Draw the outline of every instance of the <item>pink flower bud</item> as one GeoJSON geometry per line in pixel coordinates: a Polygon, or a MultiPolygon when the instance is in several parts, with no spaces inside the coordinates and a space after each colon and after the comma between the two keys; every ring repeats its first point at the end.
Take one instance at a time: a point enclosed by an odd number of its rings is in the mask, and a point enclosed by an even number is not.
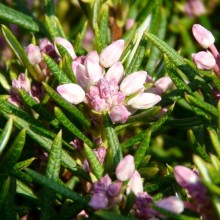
{"type": "Polygon", "coordinates": [[[12,104],[18,107],[21,107],[21,105],[22,107],[21,102],[17,96],[10,96],[7,101],[12,104]]]}
{"type": "Polygon", "coordinates": [[[159,92],[162,93],[166,92],[171,86],[173,84],[171,78],[168,76],[164,76],[166,77],[163,77],[157,80],[154,84],[154,85],[159,92]]]}
{"type": "Polygon", "coordinates": [[[170,196],[170,197],[163,199],[156,203],[157,206],[167,210],[174,213],[179,214],[184,211],[184,205],[182,201],[178,198],[174,196],[170,196]]]}
{"type": "Polygon", "coordinates": [[[121,62],[117,62],[111,66],[107,72],[105,76],[105,79],[108,81],[112,80],[110,79],[115,79],[117,82],[118,83],[120,82],[124,75],[124,70],[123,66],[121,62]]]}
{"type": "Polygon", "coordinates": [[[133,18],[129,18],[126,20],[125,29],[127,30],[131,29],[134,25],[135,24],[135,20],[133,18]]]}
{"type": "Polygon", "coordinates": [[[96,85],[98,82],[103,76],[103,71],[101,67],[97,61],[93,58],[87,57],[89,58],[86,58],[85,62],[85,66],[86,72],[88,76],[89,83],[92,85],[96,85]]]}
{"type": "Polygon", "coordinates": [[[205,49],[209,48],[213,43],[214,43],[215,39],[211,32],[209,31],[199,24],[194,24],[192,28],[192,31],[195,38],[200,45],[205,49]]]}
{"type": "Polygon", "coordinates": [[[98,148],[97,151],[97,155],[98,159],[102,165],[104,162],[104,161],[106,153],[106,148],[103,146],[102,146],[98,148]]]}
{"type": "Polygon", "coordinates": [[[194,172],[188,168],[180,165],[179,165],[174,168],[174,175],[176,180],[178,184],[185,188],[186,187],[187,187],[191,184],[196,184],[201,181],[200,180],[199,176],[194,172]]]}
{"type": "Polygon", "coordinates": [[[71,65],[74,75],[76,73],[76,69],[79,64],[84,65],[85,59],[87,57],[83,56],[79,56],[81,57],[76,57],[73,61],[71,65]]]}
{"type": "Polygon", "coordinates": [[[123,52],[124,46],[124,40],[119,40],[115,41],[105,48],[102,51],[100,55],[100,63],[103,67],[107,68],[111,66],[120,59],[121,56],[123,52]]]}
{"type": "Polygon", "coordinates": [[[205,13],[206,11],[205,7],[201,0],[188,0],[186,4],[185,5],[184,9],[186,14],[191,17],[194,16],[199,16],[205,13]]]}
{"type": "Polygon", "coordinates": [[[114,182],[109,185],[108,190],[107,192],[109,196],[113,197],[118,195],[120,193],[122,185],[122,182],[121,182],[117,181],[119,182],[114,182]]]}
{"type": "Polygon", "coordinates": [[[202,51],[197,53],[192,54],[193,61],[194,61],[197,66],[198,69],[208,70],[213,68],[216,64],[216,61],[213,55],[209,52],[202,51]]]}
{"type": "Polygon", "coordinates": [[[15,78],[12,82],[12,86],[17,89],[22,89],[27,92],[29,92],[31,90],[31,86],[30,81],[28,77],[26,77],[24,73],[20,73],[22,74],[19,74],[17,81],[15,78]]]}
{"type": "Polygon", "coordinates": [[[96,63],[99,63],[99,56],[97,51],[93,51],[89,52],[86,56],[86,59],[89,59],[96,63]]]}
{"type": "Polygon", "coordinates": [[[134,157],[131,155],[126,155],[119,163],[116,168],[116,172],[115,172],[117,179],[121,181],[125,181],[131,178],[135,170],[134,157]]]}
{"type": "Polygon", "coordinates": [[[140,94],[136,96],[130,100],[128,100],[130,101],[126,104],[131,105],[132,108],[137,109],[147,109],[152,107],[157,104],[157,103],[161,101],[161,97],[158,95],[151,93],[144,93],[140,94]]]}
{"type": "Polygon", "coordinates": [[[67,84],[61,85],[57,87],[57,91],[62,97],[68,101],[73,104],[77,104],[81,103],[84,99],[85,97],[85,93],[83,89],[78,85],[73,83],[71,83],[67,84]]]}
{"type": "Polygon", "coordinates": [[[139,172],[135,170],[131,178],[128,183],[126,191],[127,195],[128,194],[132,191],[135,195],[141,192],[143,192],[143,185],[141,177],[139,173],[137,173],[139,172]]]}
{"type": "Polygon", "coordinates": [[[64,47],[69,53],[73,60],[74,59],[76,58],[76,55],[72,45],[69,41],[64,38],[60,37],[56,37],[54,41],[54,45],[56,53],[60,56],[59,50],[58,49],[56,45],[58,43],[64,47]]]}
{"type": "Polygon", "coordinates": [[[104,99],[97,97],[91,102],[91,104],[93,109],[99,112],[102,112],[108,108],[108,105],[104,99]]]}
{"type": "Polygon", "coordinates": [[[90,206],[94,209],[96,210],[103,209],[107,208],[108,206],[109,201],[107,197],[104,193],[95,193],[92,197],[89,203],[89,207],[90,206]]]}
{"type": "Polygon", "coordinates": [[[90,86],[89,80],[86,74],[86,72],[85,68],[82,64],[78,64],[75,71],[75,76],[78,83],[83,89],[87,90],[90,86]]]}
{"type": "Polygon", "coordinates": [[[25,49],[25,51],[29,60],[32,65],[36,65],[40,63],[42,60],[42,56],[40,52],[40,48],[39,47],[32,44],[28,45],[25,49]]]}
{"type": "Polygon", "coordinates": [[[118,106],[114,106],[111,110],[110,113],[110,117],[113,123],[119,122],[120,123],[124,123],[126,122],[128,117],[129,117],[130,113],[126,108],[124,105],[116,105],[118,106]]]}
{"type": "Polygon", "coordinates": [[[147,77],[147,72],[145,71],[137,71],[139,72],[135,72],[129,75],[123,79],[120,85],[120,90],[127,96],[131,95],[136,92],[140,90],[140,89],[144,87],[143,84],[144,84],[147,77]]]}

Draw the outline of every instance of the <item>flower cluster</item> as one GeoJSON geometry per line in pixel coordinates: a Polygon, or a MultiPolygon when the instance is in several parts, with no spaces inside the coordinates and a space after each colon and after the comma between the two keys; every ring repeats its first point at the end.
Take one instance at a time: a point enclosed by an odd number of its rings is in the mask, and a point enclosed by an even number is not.
{"type": "Polygon", "coordinates": [[[197,67],[197,68],[207,70],[214,68],[215,73],[219,75],[220,69],[219,57],[219,53],[214,44],[215,39],[211,32],[206,29],[202,26],[198,24],[194,24],[192,28],[192,31],[195,38],[202,48],[203,47],[207,51],[201,51],[192,55],[193,61],[196,63],[197,67]]]}
{"type": "Polygon", "coordinates": [[[19,89],[21,89],[25,91],[39,103],[41,98],[43,95],[44,94],[42,86],[40,84],[36,83],[31,86],[31,83],[29,79],[24,73],[20,73],[18,77],[18,79],[13,79],[11,88],[10,89],[10,95],[8,99],[9,102],[18,107],[22,107],[22,101],[19,94],[19,89]]]}
{"type": "Polygon", "coordinates": [[[165,92],[170,87],[172,83],[171,79],[168,77],[164,77],[160,79],[153,84],[153,87],[145,91],[145,84],[151,82],[152,84],[152,80],[146,71],[138,71],[126,76],[124,70],[122,63],[119,60],[123,52],[124,46],[124,40],[117,40],[108,46],[99,54],[95,51],[89,52],[86,56],[76,57],[72,63],[72,67],[77,83],[71,83],[58,86],[57,89],[58,93],[65,99],[73,104],[78,104],[82,102],[86,103],[93,111],[95,113],[99,114],[104,112],[108,112],[113,123],[125,123],[129,115],[130,115],[139,109],[146,109],[150,108],[156,104],[161,100],[161,93],[165,92]]]}
{"type": "Polygon", "coordinates": [[[93,184],[93,194],[89,203],[92,208],[96,210],[103,209],[109,209],[114,207],[114,206],[122,201],[123,190],[125,190],[127,195],[132,192],[135,196],[134,208],[133,206],[135,216],[141,219],[151,219],[157,217],[164,217],[159,212],[153,209],[153,205],[160,207],[174,213],[178,214],[182,212],[184,208],[183,202],[181,200],[174,196],[162,199],[161,201],[154,203],[153,198],[146,192],[144,192],[143,186],[142,179],[138,171],[135,170],[134,157],[131,155],[126,155],[119,163],[116,168],[115,174],[117,179],[114,183],[112,181],[108,174],[107,174],[98,181],[93,184]]]}
{"type": "Polygon", "coordinates": [[[135,199],[134,208],[135,216],[139,218],[139,219],[154,220],[159,220],[159,218],[163,218],[164,216],[160,213],[154,209],[153,210],[153,205],[164,209],[168,211],[172,212],[176,214],[180,214],[184,209],[184,205],[182,201],[176,197],[175,196],[171,196],[163,199],[155,203],[153,200],[153,199],[149,194],[145,192],[142,192],[137,194],[135,199]]]}
{"type": "Polygon", "coordinates": [[[191,203],[185,203],[185,207],[197,212],[200,213],[203,218],[208,220],[209,219],[215,219],[215,217],[212,208],[211,199],[206,188],[205,187],[202,183],[197,171],[193,171],[190,169],[186,167],[179,165],[174,168],[174,175],[176,180],[179,185],[187,190],[188,195],[191,199],[191,203]]]}

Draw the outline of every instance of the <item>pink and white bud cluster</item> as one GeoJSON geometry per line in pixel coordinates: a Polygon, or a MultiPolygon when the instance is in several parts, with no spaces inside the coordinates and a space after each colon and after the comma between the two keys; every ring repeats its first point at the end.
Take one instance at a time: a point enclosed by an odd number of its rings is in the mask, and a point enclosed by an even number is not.
{"type": "Polygon", "coordinates": [[[116,172],[115,173],[118,180],[123,181],[128,181],[126,191],[127,195],[128,194],[131,192],[133,192],[135,194],[140,193],[138,192],[143,192],[143,185],[141,177],[137,170],[135,170],[134,157],[131,155],[126,155],[119,163],[116,168],[116,172]]]}
{"type": "Polygon", "coordinates": [[[130,114],[127,108],[135,110],[151,108],[161,100],[160,94],[167,90],[171,84],[171,80],[166,77],[155,83],[156,92],[144,91],[145,89],[144,85],[150,78],[146,71],[137,71],[125,77],[124,69],[122,64],[119,60],[122,54],[124,47],[124,40],[117,40],[108,46],[99,54],[95,51],[89,52],[86,56],[76,57],[72,63],[72,68],[78,85],[73,83],[59,86],[57,88],[58,93],[71,103],[77,104],[83,101],[95,112],[98,113],[108,112],[113,123],[125,123],[130,114]]]}
{"type": "Polygon", "coordinates": [[[58,58],[57,57],[54,48],[53,44],[46,38],[42,39],[41,39],[39,43],[39,46],[37,46],[33,44],[29,44],[25,49],[25,51],[30,62],[33,66],[39,77],[41,79],[45,78],[48,75],[50,75],[50,72],[43,58],[42,53],[48,54],[50,56],[54,59],[58,58]]]}
{"type": "Polygon", "coordinates": [[[113,207],[122,200],[121,193],[122,182],[119,181],[113,182],[112,181],[108,174],[107,174],[98,181],[93,184],[93,194],[89,203],[89,206],[96,210],[109,208],[113,207]]]}
{"type": "Polygon", "coordinates": [[[40,40],[39,42],[39,46],[34,45],[32,44],[28,45],[25,49],[27,56],[31,64],[34,66],[35,70],[37,73],[42,75],[42,78],[44,78],[49,75],[50,75],[50,72],[43,58],[42,54],[46,54],[56,61],[57,63],[59,60],[60,54],[58,50],[56,45],[57,43],[61,45],[68,51],[70,55],[73,59],[76,58],[75,52],[70,42],[63,38],[59,37],[57,37],[56,39],[55,37],[54,45],[46,38],[40,40]]]}
{"type": "Polygon", "coordinates": [[[18,107],[22,107],[22,103],[18,90],[21,89],[28,93],[31,96],[38,102],[40,102],[40,98],[41,98],[43,94],[42,87],[41,85],[37,85],[35,84],[31,86],[31,83],[29,79],[24,73],[20,73],[18,77],[18,79],[13,79],[12,84],[12,86],[10,90],[10,96],[8,99],[9,102],[18,107]]]}
{"type": "Polygon", "coordinates": [[[176,214],[180,214],[184,209],[184,205],[182,201],[176,197],[175,196],[171,196],[163,199],[155,203],[153,200],[153,199],[149,194],[145,192],[142,192],[137,194],[135,199],[134,208],[135,216],[141,219],[160,219],[164,217],[163,215],[158,212],[159,211],[154,210],[152,206],[155,205],[168,211],[172,212],[176,214]]]}
{"type": "Polygon", "coordinates": [[[214,213],[209,211],[213,209],[211,204],[211,200],[207,190],[204,185],[203,185],[199,176],[198,173],[184,166],[178,166],[174,167],[174,175],[176,180],[178,184],[187,190],[188,194],[191,199],[191,205],[188,204],[187,207],[188,208],[192,207],[192,210],[195,210],[196,207],[197,212],[201,214],[202,215],[204,219],[215,219],[210,216],[214,213]]]}
{"type": "Polygon", "coordinates": [[[211,32],[199,24],[194,24],[192,28],[192,32],[195,38],[202,48],[203,47],[207,51],[201,51],[197,53],[192,54],[192,58],[195,63],[196,64],[198,69],[208,70],[213,69],[219,76],[220,70],[220,60],[219,53],[217,49],[214,44],[215,39],[211,32]]]}

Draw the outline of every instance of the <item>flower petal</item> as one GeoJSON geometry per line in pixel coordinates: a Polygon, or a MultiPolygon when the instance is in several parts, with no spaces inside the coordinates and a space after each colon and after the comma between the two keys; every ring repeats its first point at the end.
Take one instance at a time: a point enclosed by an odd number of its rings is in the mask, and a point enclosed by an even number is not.
{"type": "Polygon", "coordinates": [[[124,78],[120,85],[120,90],[127,96],[131,95],[136,92],[142,88],[143,88],[143,84],[144,84],[147,77],[147,72],[145,71],[139,71],[131,74],[124,78]]]}
{"type": "Polygon", "coordinates": [[[130,100],[129,103],[130,104],[132,108],[139,109],[147,109],[152,107],[158,103],[159,101],[160,103],[161,98],[160,96],[152,93],[143,93],[139,95],[130,100]]]}
{"type": "Polygon", "coordinates": [[[85,93],[83,89],[78,85],[73,83],[69,83],[71,84],[67,84],[61,85],[57,87],[57,91],[62,97],[68,101],[73,104],[77,104],[81,103],[84,99],[85,97],[85,93]]]}
{"type": "Polygon", "coordinates": [[[134,157],[131,155],[126,155],[119,163],[116,168],[116,172],[115,172],[117,179],[121,181],[125,181],[131,178],[135,170],[134,157]]]}
{"type": "Polygon", "coordinates": [[[73,60],[74,59],[76,58],[76,55],[72,45],[69,41],[64,38],[60,37],[56,37],[54,41],[54,45],[56,53],[59,55],[60,55],[59,51],[56,45],[58,43],[64,47],[69,53],[73,60]]]}
{"type": "Polygon", "coordinates": [[[105,48],[102,51],[100,55],[100,63],[103,67],[107,68],[111,66],[120,59],[121,56],[123,52],[124,46],[124,40],[119,40],[115,41],[105,48]]]}
{"type": "Polygon", "coordinates": [[[199,24],[194,24],[192,28],[192,31],[195,38],[200,45],[201,46],[205,49],[209,48],[213,43],[214,43],[215,39],[211,32],[209,31],[205,28],[199,24]]]}
{"type": "Polygon", "coordinates": [[[105,79],[109,81],[112,79],[115,79],[117,82],[118,83],[120,82],[124,75],[124,70],[123,66],[121,62],[117,62],[111,66],[107,72],[105,76],[105,79]]]}

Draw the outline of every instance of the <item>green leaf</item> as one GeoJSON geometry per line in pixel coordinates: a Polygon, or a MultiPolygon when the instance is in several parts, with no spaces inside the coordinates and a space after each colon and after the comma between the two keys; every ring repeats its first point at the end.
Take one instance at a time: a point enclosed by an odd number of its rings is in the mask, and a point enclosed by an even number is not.
{"type": "Polygon", "coordinates": [[[156,122],[151,125],[151,128],[153,132],[159,129],[166,121],[168,119],[174,108],[174,104],[175,105],[174,103],[162,117],[160,117],[160,119],[156,121],[156,122]]]}
{"type": "Polygon", "coordinates": [[[20,170],[14,169],[13,167],[13,170],[11,172],[11,176],[12,176],[19,180],[23,182],[32,184],[33,180],[32,179],[29,175],[25,173],[20,170]]]}
{"type": "Polygon", "coordinates": [[[65,47],[64,48],[61,44],[57,43],[56,44],[56,45],[62,58],[63,58],[62,67],[64,71],[67,75],[68,78],[74,83],[76,83],[76,79],[71,66],[72,66],[71,64],[73,60],[73,59],[65,47]]]}
{"type": "Polygon", "coordinates": [[[199,74],[189,65],[184,61],[183,57],[179,55],[176,51],[165,42],[163,41],[155,35],[146,31],[145,34],[148,40],[150,40],[161,52],[166,54],[169,59],[184,73],[192,80],[196,77],[194,76],[199,74]]]}
{"type": "Polygon", "coordinates": [[[92,10],[92,25],[93,29],[96,25],[97,23],[98,25],[99,17],[100,12],[99,14],[101,7],[101,1],[99,0],[95,0],[97,1],[93,1],[92,10]]]}
{"type": "Polygon", "coordinates": [[[115,168],[119,162],[122,158],[122,154],[120,144],[116,133],[113,127],[113,125],[109,116],[107,112],[105,115],[104,113],[104,126],[106,138],[108,142],[108,146],[112,149],[112,152],[114,163],[115,168]]]}
{"type": "Polygon", "coordinates": [[[68,200],[64,200],[66,201],[64,202],[59,213],[59,215],[57,219],[68,220],[72,218],[73,216],[77,216],[78,213],[84,209],[84,205],[79,203],[75,202],[74,203],[68,200]]]}
{"type": "Polygon", "coordinates": [[[59,123],[57,119],[53,116],[52,116],[50,112],[39,103],[32,97],[27,93],[23,90],[21,89],[20,88],[19,93],[22,99],[25,103],[27,105],[32,108],[38,113],[39,113],[40,117],[41,117],[47,121],[49,121],[54,127],[58,128],[59,123]]]}
{"type": "Polygon", "coordinates": [[[19,159],[23,149],[25,143],[26,135],[26,130],[24,129],[22,130],[21,130],[8,150],[2,159],[0,163],[0,168],[1,172],[0,173],[0,186],[5,182],[8,176],[16,163],[19,159]]]}
{"type": "Polygon", "coordinates": [[[147,121],[151,120],[153,116],[154,116],[160,112],[161,108],[160,106],[155,106],[149,109],[147,109],[140,113],[129,117],[126,123],[128,123],[140,121],[147,121]]]}
{"type": "Polygon", "coordinates": [[[7,184],[7,180],[14,166],[19,159],[23,149],[25,142],[26,136],[26,132],[23,128],[23,130],[19,132],[19,133],[10,147],[5,154],[0,163],[0,208],[5,198],[5,192],[4,194],[5,188],[5,187],[7,184]]]}
{"type": "Polygon", "coordinates": [[[10,184],[8,193],[0,210],[0,218],[3,219],[16,219],[15,201],[16,191],[16,182],[15,178],[10,178],[10,184]]]}
{"type": "Polygon", "coordinates": [[[212,79],[214,84],[219,91],[220,91],[220,82],[218,76],[215,74],[217,73],[211,72],[210,75],[212,79]]]}
{"type": "MultiPolygon", "coordinates": [[[[62,143],[62,131],[60,131],[57,135],[53,142],[50,152],[48,162],[47,164],[45,176],[55,181],[56,183],[59,179],[59,177],[61,165],[62,143]]],[[[45,186],[42,193],[41,204],[41,214],[40,218],[41,220],[50,219],[54,218],[55,212],[53,206],[53,202],[55,198],[55,194],[54,194],[53,190],[49,189],[45,186]]]]}
{"type": "Polygon", "coordinates": [[[34,160],[36,160],[36,158],[34,157],[31,158],[23,161],[21,161],[15,164],[15,166],[14,166],[13,170],[21,170],[31,165],[34,160]]]}
{"type": "Polygon", "coordinates": [[[40,28],[38,24],[32,17],[27,15],[12,8],[6,6],[0,3],[0,17],[1,19],[18,25],[30,31],[37,32],[41,31],[40,30],[40,28]]]}
{"type": "Polygon", "coordinates": [[[37,120],[31,116],[26,112],[20,108],[6,101],[1,101],[0,99],[0,112],[5,112],[9,114],[12,114],[21,118],[29,122],[31,128],[39,134],[41,134],[45,136],[45,137],[54,138],[55,136],[55,134],[47,129],[45,129],[45,125],[44,125],[37,120]]]}
{"type": "Polygon", "coordinates": [[[203,111],[208,113],[215,117],[217,117],[217,109],[210,104],[206,102],[194,97],[190,95],[187,95],[186,93],[185,97],[187,101],[188,102],[193,105],[198,107],[199,108],[203,111]]]}
{"type": "Polygon", "coordinates": [[[52,40],[53,42],[56,37],[60,37],[60,36],[57,26],[56,20],[54,15],[49,16],[47,15],[44,16],[45,22],[44,20],[45,26],[49,34],[51,40],[52,40]]]}
{"type": "Polygon", "coordinates": [[[86,207],[88,202],[86,198],[74,192],[68,188],[66,186],[66,188],[61,185],[53,180],[49,179],[49,178],[38,173],[33,170],[26,168],[26,172],[32,177],[35,182],[43,186],[45,186],[57,193],[67,198],[69,198],[84,205],[84,207],[86,207]]]}
{"type": "Polygon", "coordinates": [[[52,58],[45,54],[43,54],[43,57],[47,65],[51,72],[55,77],[58,81],[59,83],[64,84],[68,83],[72,83],[70,79],[69,79],[67,75],[59,66],[52,58]]]}
{"type": "Polygon", "coordinates": [[[220,137],[220,101],[218,101],[217,108],[217,114],[218,112],[217,119],[217,129],[218,137],[220,137]]]}
{"type": "Polygon", "coordinates": [[[62,58],[65,56],[67,56],[69,59],[71,63],[73,60],[70,54],[66,48],[59,43],[58,42],[56,43],[57,49],[58,49],[60,54],[62,58]]]}
{"type": "Polygon", "coordinates": [[[102,34],[99,29],[98,25],[96,23],[95,27],[94,32],[95,30],[95,34],[96,46],[97,51],[100,53],[104,47],[103,38],[102,34]]]}
{"type": "Polygon", "coordinates": [[[206,161],[210,161],[209,155],[207,153],[204,147],[203,148],[197,140],[192,130],[190,130],[192,129],[188,130],[187,136],[192,146],[193,151],[202,158],[206,161]]]}
{"type": "Polygon", "coordinates": [[[19,180],[16,180],[17,186],[16,190],[18,194],[21,194],[29,197],[33,199],[38,199],[33,190],[28,186],[19,180]]]}
{"type": "Polygon", "coordinates": [[[159,38],[155,35],[146,31],[145,34],[148,40],[152,42],[161,52],[165,53],[170,60],[177,66],[185,65],[185,63],[183,57],[181,56],[171,47],[164,41],[159,38]]]}
{"type": "Polygon", "coordinates": [[[66,72],[70,80],[74,83],[76,83],[76,79],[71,66],[71,62],[72,58],[71,58],[67,55],[66,54],[63,58],[63,68],[64,72],[66,72]]]}
{"type": "Polygon", "coordinates": [[[209,134],[212,144],[216,153],[217,153],[218,157],[220,157],[220,143],[219,138],[215,130],[211,127],[207,127],[207,130],[209,134]]]}
{"type": "Polygon", "coordinates": [[[74,42],[74,49],[78,54],[81,48],[82,50],[82,45],[83,45],[82,43],[86,33],[88,25],[88,21],[86,20],[84,21],[83,22],[83,23],[81,27],[82,27],[81,30],[77,35],[74,42]]]}
{"type": "Polygon", "coordinates": [[[173,65],[167,57],[166,55],[165,57],[166,65],[166,69],[168,74],[177,88],[179,90],[183,92],[193,93],[192,92],[191,88],[184,82],[184,81],[180,76],[179,74],[175,69],[173,65]]]}
{"type": "Polygon", "coordinates": [[[43,83],[45,89],[49,96],[53,99],[61,106],[66,110],[72,114],[79,122],[85,126],[89,127],[90,125],[90,121],[85,117],[81,111],[80,111],[74,106],[70,103],[64,99],[48,85],[45,83],[43,83]]]}
{"type": "Polygon", "coordinates": [[[2,25],[1,29],[2,31],[2,33],[7,43],[12,50],[15,54],[17,57],[23,64],[27,69],[29,73],[33,76],[35,80],[40,81],[42,81],[42,75],[37,74],[34,69],[27,56],[24,50],[16,38],[12,33],[6,26],[2,25]]]}
{"type": "MultiPolygon", "coordinates": [[[[49,153],[52,143],[53,142],[49,139],[45,137],[43,137],[34,131],[30,128],[31,126],[28,122],[18,117],[9,115],[6,113],[2,112],[2,115],[7,118],[12,117],[13,117],[14,124],[18,129],[22,129],[25,128],[27,132],[28,135],[35,141],[45,150],[49,153]]],[[[64,150],[62,152],[62,165],[67,168],[73,172],[76,172],[76,163],[74,159],[64,150]]]]}
{"type": "Polygon", "coordinates": [[[141,40],[137,49],[134,55],[132,60],[129,64],[128,69],[127,67],[125,71],[127,75],[128,74],[129,74],[134,72],[138,70],[144,57],[146,48],[146,41],[145,39],[141,39],[141,40]]]}
{"type": "Polygon", "coordinates": [[[0,84],[6,91],[10,91],[10,87],[11,87],[8,82],[5,75],[2,73],[0,73],[0,84]]]}
{"type": "Polygon", "coordinates": [[[43,1],[45,12],[46,14],[50,16],[55,14],[55,10],[54,1],[52,0],[45,0],[43,1]]]}
{"type": "Polygon", "coordinates": [[[190,117],[179,119],[167,119],[166,124],[167,126],[178,127],[190,127],[197,126],[202,124],[202,122],[197,116],[195,117],[190,117]]]}
{"type": "Polygon", "coordinates": [[[141,131],[143,132],[140,132],[132,137],[125,141],[121,144],[121,148],[124,150],[132,146],[141,142],[141,139],[142,141],[146,133],[146,131],[141,131]]]}
{"type": "Polygon", "coordinates": [[[104,210],[98,210],[100,211],[96,211],[95,214],[96,215],[100,217],[102,218],[100,219],[109,220],[113,220],[111,219],[118,220],[133,220],[137,219],[135,217],[127,216],[123,216],[119,214],[112,212],[104,210]]]}
{"type": "Polygon", "coordinates": [[[144,159],[144,156],[145,158],[147,152],[149,151],[149,147],[151,136],[151,130],[149,130],[151,129],[147,130],[143,139],[139,147],[135,153],[134,157],[135,159],[135,167],[137,168],[141,163],[144,159]]]}
{"type": "MultiPolygon", "coordinates": [[[[156,34],[160,39],[164,39],[167,28],[167,16],[166,11],[165,9],[161,7],[158,7],[154,10],[156,10],[160,13],[157,13],[159,17],[159,22],[153,18],[153,24],[151,24],[151,28],[153,26],[155,26],[155,27],[157,34],[156,34]]],[[[153,46],[152,48],[151,46],[149,57],[147,62],[146,69],[150,74],[152,76],[156,75],[155,74],[155,69],[158,63],[158,59],[159,61],[160,59],[161,54],[157,47],[153,46]]]]}
{"type": "Polygon", "coordinates": [[[103,46],[106,47],[109,42],[109,30],[110,32],[109,27],[109,7],[103,3],[102,8],[100,15],[99,24],[100,29],[100,33],[102,33],[103,46]]]}
{"type": "Polygon", "coordinates": [[[46,175],[47,177],[52,179],[56,181],[59,179],[59,176],[61,164],[62,148],[62,131],[60,131],[55,138],[53,142],[51,147],[48,161],[46,171],[46,175]]]}
{"type": "Polygon", "coordinates": [[[66,128],[77,137],[83,141],[91,147],[93,147],[94,144],[72,123],[58,107],[55,107],[54,110],[55,114],[57,118],[64,127],[66,128]]]}
{"type": "Polygon", "coordinates": [[[0,156],[6,146],[10,137],[12,130],[13,123],[13,119],[11,118],[10,117],[6,124],[1,134],[0,135],[0,156]]]}
{"type": "Polygon", "coordinates": [[[97,157],[94,152],[90,147],[85,144],[84,145],[84,149],[86,156],[93,171],[93,172],[97,178],[98,179],[100,179],[103,175],[104,170],[102,165],[100,163],[97,157]]]}

